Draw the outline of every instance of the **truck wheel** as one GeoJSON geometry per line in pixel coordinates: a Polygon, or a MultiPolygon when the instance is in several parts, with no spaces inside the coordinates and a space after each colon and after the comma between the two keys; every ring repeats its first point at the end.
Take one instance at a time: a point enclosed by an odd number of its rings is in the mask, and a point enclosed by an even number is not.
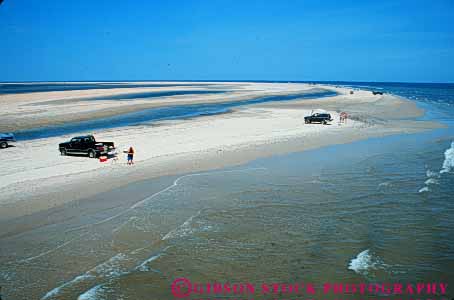
{"type": "Polygon", "coordinates": [[[3,141],[1,142],[0,143],[0,148],[2,148],[3,149],[8,147],[8,146],[7,142],[3,141]]]}
{"type": "Polygon", "coordinates": [[[60,148],[60,152],[61,156],[66,156],[67,154],[66,149],[62,148],[61,150],[60,148]]]}
{"type": "Polygon", "coordinates": [[[327,121],[323,121],[323,125],[327,125],[327,121]]]}
{"type": "Polygon", "coordinates": [[[96,155],[95,151],[91,150],[89,150],[88,154],[89,158],[95,158],[96,156],[96,155]]]}

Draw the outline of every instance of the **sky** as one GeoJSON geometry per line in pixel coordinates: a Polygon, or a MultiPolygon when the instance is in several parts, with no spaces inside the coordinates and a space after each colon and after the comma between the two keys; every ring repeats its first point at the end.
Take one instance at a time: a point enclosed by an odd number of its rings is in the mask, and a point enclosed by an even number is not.
{"type": "Polygon", "coordinates": [[[4,0],[0,7],[0,81],[72,81],[95,80],[267,80],[290,81],[358,81],[411,82],[454,82],[454,0],[373,1],[315,1],[266,1],[226,1],[209,0],[203,1],[149,1],[81,0],[76,1],[42,0],[4,0]]]}

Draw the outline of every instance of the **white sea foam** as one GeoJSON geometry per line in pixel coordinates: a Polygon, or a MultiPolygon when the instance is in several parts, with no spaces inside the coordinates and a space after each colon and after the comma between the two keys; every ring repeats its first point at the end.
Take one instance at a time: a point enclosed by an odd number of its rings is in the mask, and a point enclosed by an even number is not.
{"type": "Polygon", "coordinates": [[[389,187],[393,184],[390,182],[383,182],[378,185],[379,188],[384,187],[389,187]]]}
{"type": "Polygon", "coordinates": [[[446,150],[444,154],[445,157],[440,174],[451,172],[453,169],[454,171],[454,142],[452,142],[451,145],[451,147],[446,150]]]}
{"type": "Polygon", "coordinates": [[[42,300],[52,299],[53,298],[57,296],[63,289],[79,282],[81,282],[88,279],[92,279],[96,277],[93,276],[88,274],[84,274],[76,277],[70,281],[67,282],[53,289],[44,295],[41,299],[42,300]]]}
{"type": "MultiPolygon", "coordinates": [[[[99,277],[103,277],[109,279],[127,273],[127,269],[124,269],[120,261],[128,259],[126,255],[120,253],[111,258],[107,261],[91,269],[84,274],[76,277],[72,280],[61,285],[48,292],[41,300],[51,299],[57,297],[61,293],[63,289],[68,288],[86,279],[95,279],[99,277]]],[[[146,202],[178,185],[180,181],[186,178],[196,176],[208,176],[214,174],[226,173],[245,172],[260,170],[266,170],[266,168],[252,168],[236,170],[219,171],[184,175],[178,178],[169,186],[160,191],[149,196],[143,199],[127,209],[115,215],[91,224],[84,225],[70,230],[74,231],[106,223],[125,214],[126,212],[139,207],[146,202]]],[[[192,233],[191,223],[193,219],[200,214],[200,210],[197,214],[192,216],[181,225],[168,233],[163,238],[163,240],[170,238],[183,236],[192,233]]],[[[27,262],[49,254],[55,251],[88,234],[88,231],[75,238],[64,243],[57,247],[42,253],[36,256],[25,259],[23,262],[27,262]]],[[[94,299],[98,299],[96,295],[102,289],[102,285],[98,285],[78,297],[79,300],[94,299]]],[[[142,263],[136,269],[141,271],[147,268],[147,263],[158,258],[153,256],[142,263]]],[[[115,227],[114,231],[119,229],[115,227]]]]}
{"type": "Polygon", "coordinates": [[[12,276],[11,277],[11,273],[3,272],[5,271],[0,271],[0,278],[4,280],[1,281],[10,281],[12,276]]]}
{"type": "Polygon", "coordinates": [[[359,253],[356,257],[351,260],[348,269],[352,270],[359,274],[368,273],[366,272],[370,269],[369,268],[373,267],[372,257],[370,254],[369,248],[359,253]]]}
{"type": "Polygon", "coordinates": [[[128,258],[125,254],[121,253],[118,254],[112,257],[107,261],[95,267],[91,272],[95,272],[98,276],[107,277],[119,276],[125,272],[123,269],[121,262],[127,260],[128,258]]]}
{"type": "MultiPolygon", "coordinates": [[[[186,178],[201,176],[209,176],[215,174],[227,173],[246,172],[260,170],[266,170],[266,168],[260,167],[252,168],[233,170],[217,171],[201,173],[196,173],[184,175],[177,178],[172,184],[161,190],[143,199],[126,209],[122,211],[115,215],[106,218],[91,224],[87,224],[74,228],[70,229],[68,232],[76,231],[81,229],[88,228],[106,223],[126,214],[126,213],[139,207],[156,197],[170,190],[180,184],[178,183],[186,178]]],[[[118,229],[116,228],[112,231],[114,232],[118,229]]]]}
{"type": "Polygon", "coordinates": [[[159,253],[150,257],[144,261],[139,265],[135,268],[136,270],[141,271],[149,271],[150,269],[147,265],[148,263],[157,259],[163,255],[168,248],[170,248],[170,246],[167,246],[159,253]]]}
{"type": "Polygon", "coordinates": [[[441,170],[437,173],[432,171],[428,169],[426,172],[426,176],[429,178],[423,183],[426,185],[417,191],[420,193],[430,192],[430,190],[429,186],[433,184],[439,184],[438,178],[440,178],[442,174],[447,173],[448,173],[454,170],[454,142],[452,142],[450,148],[447,149],[444,154],[445,158],[443,162],[441,170]]]}
{"type": "Polygon", "coordinates": [[[58,297],[64,290],[84,281],[97,279],[95,278],[99,277],[110,278],[114,277],[119,276],[125,273],[121,265],[121,262],[129,258],[125,254],[119,253],[106,261],[100,264],[89,270],[85,273],[76,277],[73,279],[53,289],[46,294],[41,300],[58,299],[58,297]]]}
{"type": "Polygon", "coordinates": [[[152,256],[139,265],[136,269],[136,270],[144,272],[148,271],[151,269],[146,265],[150,262],[155,260],[159,258],[162,254],[158,254],[153,256],[152,256]]]}
{"type": "MultiPolygon", "coordinates": [[[[82,294],[78,296],[77,300],[102,300],[106,299],[101,295],[106,291],[106,287],[102,284],[100,284],[93,287],[82,294]]],[[[157,259],[162,256],[164,251],[168,249],[171,246],[169,246],[165,248],[159,254],[151,256],[135,268],[135,270],[140,271],[148,271],[151,269],[146,265],[149,263],[157,259]]],[[[124,272],[116,275],[127,274],[127,272],[124,272]]],[[[100,268],[95,268],[98,269],[100,268]]]]}
{"type": "Polygon", "coordinates": [[[378,256],[373,254],[368,248],[357,255],[357,256],[350,261],[348,268],[361,275],[365,276],[369,275],[370,271],[375,270],[380,270],[378,269],[384,270],[389,266],[384,263],[378,256]]]}
{"type": "Polygon", "coordinates": [[[440,177],[439,173],[432,171],[428,169],[426,172],[426,176],[429,178],[436,178],[440,177]]]}
{"type": "Polygon", "coordinates": [[[426,186],[422,188],[418,191],[418,193],[429,192],[430,192],[430,190],[428,186],[426,186]]]}
{"type": "Polygon", "coordinates": [[[195,217],[199,216],[201,211],[198,211],[198,213],[190,217],[182,224],[176,228],[166,234],[162,239],[162,240],[166,240],[171,238],[187,236],[193,232],[193,229],[191,225],[192,222],[195,217]]]}
{"type": "Polygon", "coordinates": [[[78,296],[77,300],[104,300],[104,298],[101,298],[100,294],[104,291],[104,289],[102,285],[98,285],[90,289],[82,294],[78,296]]]}
{"type": "Polygon", "coordinates": [[[425,183],[427,185],[433,184],[437,184],[439,183],[436,179],[432,178],[430,178],[426,180],[425,183]]]}
{"type": "Polygon", "coordinates": [[[65,247],[75,241],[80,239],[88,234],[89,233],[84,233],[80,235],[63,243],[56,247],[43,252],[37,255],[21,260],[18,262],[28,263],[32,261],[47,255],[52,253],[64,247],[65,247]]]}

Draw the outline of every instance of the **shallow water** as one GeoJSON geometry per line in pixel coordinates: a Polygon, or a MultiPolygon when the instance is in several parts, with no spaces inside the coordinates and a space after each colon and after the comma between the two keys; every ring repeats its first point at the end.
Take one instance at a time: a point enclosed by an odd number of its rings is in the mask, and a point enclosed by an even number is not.
{"type": "Polygon", "coordinates": [[[94,97],[85,99],[83,99],[87,101],[106,100],[126,100],[147,98],[167,97],[171,96],[190,95],[218,94],[222,93],[226,93],[226,91],[218,90],[179,90],[177,91],[166,91],[154,92],[132,93],[115,95],[107,96],[94,97]]]}
{"type": "Polygon", "coordinates": [[[151,82],[138,84],[125,82],[101,82],[97,83],[85,82],[70,82],[66,83],[60,82],[55,82],[53,83],[0,83],[0,95],[5,94],[31,93],[38,92],[62,91],[79,90],[103,89],[122,88],[131,88],[154,87],[167,87],[192,86],[203,87],[213,85],[208,83],[155,83],[151,82]]]}
{"type": "Polygon", "coordinates": [[[4,284],[13,300],[28,295],[43,297],[48,292],[48,299],[93,299],[145,299],[151,295],[164,299],[173,299],[169,286],[175,277],[186,277],[195,282],[312,282],[318,284],[326,282],[447,282],[454,285],[454,203],[453,199],[454,171],[441,172],[446,159],[445,151],[450,149],[452,137],[448,130],[439,130],[431,133],[375,139],[295,154],[259,160],[243,167],[146,182],[130,187],[130,191],[147,195],[136,206],[110,209],[97,214],[67,221],[2,241],[2,259],[8,258],[2,270],[4,284]],[[430,192],[419,192],[431,173],[437,174],[437,184],[429,184],[430,192]],[[81,228],[78,224],[93,224],[81,228]],[[14,254],[7,250],[16,249],[14,254]]]}
{"type": "Polygon", "coordinates": [[[288,101],[296,99],[311,99],[329,97],[336,95],[338,93],[317,89],[306,92],[294,94],[284,95],[267,96],[237,101],[228,101],[220,103],[183,105],[175,106],[168,106],[157,108],[146,109],[136,112],[88,121],[74,122],[67,124],[35,128],[21,131],[16,131],[14,134],[18,140],[29,140],[83,132],[89,132],[94,130],[137,125],[146,123],[151,124],[156,121],[191,118],[195,117],[222,114],[227,112],[232,108],[246,105],[276,101],[288,101]]]}
{"type": "Polygon", "coordinates": [[[43,101],[36,103],[25,104],[28,105],[33,106],[48,105],[60,105],[70,103],[74,103],[78,101],[82,102],[83,101],[111,100],[129,100],[146,99],[161,98],[175,96],[198,95],[222,94],[228,92],[221,90],[176,90],[174,91],[158,91],[134,93],[120,94],[104,96],[92,97],[76,99],[63,100],[61,99],[57,100],[43,101]]]}
{"type": "MultiPolygon", "coordinates": [[[[311,282],[317,285],[327,282],[447,282],[450,287],[454,285],[454,149],[453,115],[449,105],[430,106],[430,116],[448,116],[444,121],[450,127],[426,133],[378,138],[304,152],[258,160],[237,168],[140,182],[87,200],[92,203],[118,203],[114,199],[121,199],[125,204],[108,206],[94,215],[88,214],[83,201],[71,204],[78,217],[62,217],[60,223],[48,225],[14,236],[2,238],[0,252],[0,277],[6,299],[174,299],[169,286],[176,277],[185,277],[194,282],[250,282],[256,284],[278,282],[311,282]]],[[[287,299],[296,297],[281,295],[273,297],[246,296],[257,299],[287,299]]],[[[333,299],[339,297],[317,295],[316,299],[333,299]]],[[[453,297],[452,287],[448,288],[448,299],[453,297]]],[[[66,210],[56,209],[54,214],[64,214],[66,210]]]]}

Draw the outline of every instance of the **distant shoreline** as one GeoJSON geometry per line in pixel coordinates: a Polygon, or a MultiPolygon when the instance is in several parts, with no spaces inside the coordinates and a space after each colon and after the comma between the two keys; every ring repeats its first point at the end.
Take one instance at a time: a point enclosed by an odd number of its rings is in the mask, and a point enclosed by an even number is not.
{"type": "Polygon", "coordinates": [[[360,84],[364,83],[371,84],[412,84],[423,85],[442,84],[453,85],[454,82],[416,82],[394,81],[347,81],[325,80],[252,80],[254,79],[240,80],[223,79],[215,80],[201,80],[193,79],[195,80],[175,79],[154,79],[156,80],[141,79],[133,80],[122,79],[118,80],[79,80],[39,81],[34,80],[26,81],[0,81],[0,84],[23,84],[60,83],[126,83],[147,82],[145,83],[154,82],[213,82],[218,83],[233,82],[256,83],[290,83],[323,84],[360,84]]]}

